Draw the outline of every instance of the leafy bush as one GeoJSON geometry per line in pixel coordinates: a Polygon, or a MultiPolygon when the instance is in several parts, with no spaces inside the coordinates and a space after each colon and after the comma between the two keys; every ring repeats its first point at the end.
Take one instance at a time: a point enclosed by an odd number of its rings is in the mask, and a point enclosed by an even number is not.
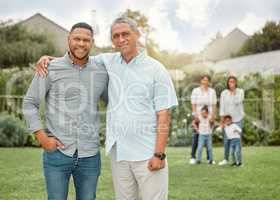
{"type": "Polygon", "coordinates": [[[12,147],[16,146],[16,147],[25,145],[26,139],[28,135],[23,123],[21,121],[6,113],[2,113],[0,116],[0,146],[3,147],[12,147]]]}
{"type": "Polygon", "coordinates": [[[171,132],[171,133],[169,137],[168,145],[171,146],[176,147],[187,146],[191,145],[192,137],[192,132],[191,130],[187,132],[186,134],[187,130],[183,129],[178,130],[177,128],[177,132],[171,132]]]}
{"type": "Polygon", "coordinates": [[[280,48],[280,22],[270,21],[268,21],[263,28],[259,31],[254,33],[243,45],[239,51],[234,56],[233,54],[234,57],[247,55],[275,50],[279,50],[280,48]]]}
{"type": "Polygon", "coordinates": [[[251,125],[248,120],[245,120],[244,123],[244,128],[243,139],[243,143],[247,144],[248,145],[255,145],[259,142],[261,141],[261,137],[262,133],[259,132],[257,128],[251,125]]]}
{"type": "Polygon", "coordinates": [[[25,146],[34,147],[39,147],[41,146],[37,139],[36,138],[35,134],[31,133],[30,132],[27,136],[25,143],[25,146]]]}
{"type": "Polygon", "coordinates": [[[279,131],[274,131],[269,135],[268,140],[268,144],[271,145],[275,146],[278,145],[279,147],[280,143],[280,131],[278,130],[279,131]]]}
{"type": "Polygon", "coordinates": [[[0,25],[0,47],[1,45],[0,54],[0,66],[5,68],[17,66],[21,67],[28,67],[30,63],[33,63],[39,59],[43,55],[49,55],[47,54],[56,55],[60,53],[55,49],[54,45],[51,41],[47,35],[40,34],[28,31],[26,28],[18,24],[10,25],[6,22],[2,22],[0,25]]]}
{"type": "Polygon", "coordinates": [[[18,69],[20,68],[15,67],[14,68],[6,69],[0,69],[0,95],[25,95],[26,92],[30,84],[35,72],[35,70],[31,68],[26,68],[23,70],[18,69]]]}

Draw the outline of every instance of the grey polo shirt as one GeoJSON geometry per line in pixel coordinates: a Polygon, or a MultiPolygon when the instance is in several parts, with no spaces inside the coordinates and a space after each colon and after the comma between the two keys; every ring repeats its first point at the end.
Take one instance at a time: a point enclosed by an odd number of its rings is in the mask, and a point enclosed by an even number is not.
{"type": "Polygon", "coordinates": [[[65,147],[61,152],[71,157],[78,149],[78,157],[87,157],[92,156],[98,153],[100,144],[99,139],[99,128],[100,124],[98,107],[98,103],[101,97],[106,97],[108,82],[108,75],[106,69],[101,65],[97,65],[91,57],[84,68],[80,68],[79,66],[74,64],[67,53],[63,58],[53,60],[48,67],[49,73],[47,77],[42,77],[35,75],[24,99],[23,106],[23,113],[29,125],[29,131],[34,132],[44,128],[40,118],[39,106],[42,101],[45,101],[45,120],[48,135],[55,137],[63,143],[65,147]]]}

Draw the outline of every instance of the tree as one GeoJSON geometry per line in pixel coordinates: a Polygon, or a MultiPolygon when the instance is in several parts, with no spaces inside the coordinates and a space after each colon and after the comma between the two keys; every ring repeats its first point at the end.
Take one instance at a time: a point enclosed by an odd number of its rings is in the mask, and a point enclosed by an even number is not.
{"type": "MultiPolygon", "coordinates": [[[[151,33],[156,30],[155,29],[149,25],[147,17],[138,11],[135,11],[128,9],[119,16],[126,17],[133,19],[136,22],[140,32],[143,39],[141,44],[140,45],[140,46],[145,47],[149,55],[150,56],[154,58],[170,69],[178,68],[182,67],[191,63],[194,57],[194,55],[186,53],[171,52],[166,50],[159,50],[159,45],[150,37],[151,33]]],[[[92,52],[92,56],[98,54],[102,52],[111,52],[114,50],[110,47],[105,47],[101,48],[95,47],[92,52]]]]}
{"type": "Polygon", "coordinates": [[[280,22],[277,23],[272,21],[270,21],[265,24],[261,31],[254,33],[252,37],[247,40],[241,48],[239,52],[232,56],[241,56],[253,54],[270,51],[276,50],[280,49],[280,22]]]}
{"type": "Polygon", "coordinates": [[[144,44],[140,44],[146,47],[148,54],[156,59],[160,58],[159,57],[157,50],[158,52],[158,45],[151,39],[150,35],[153,30],[154,32],[154,28],[149,25],[148,22],[148,18],[144,15],[138,11],[135,11],[128,9],[120,16],[130,18],[136,21],[137,24],[140,31],[141,35],[144,40],[144,44]]]}
{"type": "Polygon", "coordinates": [[[150,37],[151,33],[156,30],[155,29],[149,25],[147,17],[138,11],[135,11],[128,9],[120,16],[131,18],[135,20],[137,24],[142,36],[144,39],[144,44],[141,44],[146,48],[149,55],[154,58],[158,60],[162,63],[168,68],[178,68],[188,64],[191,63],[193,56],[189,54],[185,53],[180,53],[165,51],[160,51],[159,48],[158,44],[150,37]]]}
{"type": "Polygon", "coordinates": [[[133,11],[129,9],[127,9],[122,15],[123,17],[127,17],[135,20],[141,33],[145,40],[145,42],[146,44],[153,43],[150,37],[150,33],[154,30],[148,23],[148,18],[144,15],[142,14],[138,11],[133,11]]]}
{"type": "Polygon", "coordinates": [[[17,66],[21,68],[24,67],[28,67],[30,63],[32,63],[39,59],[43,55],[57,55],[58,53],[53,44],[49,39],[47,35],[37,34],[30,32],[24,27],[18,24],[10,25],[10,21],[6,22],[0,22],[0,68],[5,68],[17,66]]]}

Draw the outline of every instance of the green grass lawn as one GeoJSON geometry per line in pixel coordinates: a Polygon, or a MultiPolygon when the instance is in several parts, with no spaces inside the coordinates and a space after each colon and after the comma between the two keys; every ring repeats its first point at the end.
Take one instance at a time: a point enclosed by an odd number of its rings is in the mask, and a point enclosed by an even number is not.
{"type": "MultiPolygon", "coordinates": [[[[169,200],[235,200],[239,199],[254,200],[276,200],[280,199],[280,147],[250,147],[248,148],[243,148],[244,164],[243,168],[237,168],[228,166],[224,167],[220,167],[216,165],[212,166],[204,164],[193,166],[189,165],[187,161],[187,156],[189,156],[189,148],[168,148],[168,159],[170,172],[169,195],[169,200]]],[[[41,155],[42,153],[41,149],[25,148],[0,148],[0,200],[40,200],[47,199],[42,171],[41,155]]],[[[109,159],[102,154],[102,173],[98,187],[97,200],[113,200],[114,198],[109,159]]],[[[222,159],[222,148],[215,148],[214,152],[215,160],[217,161],[222,159]]],[[[74,190],[71,182],[69,199],[74,199],[74,190]]]]}

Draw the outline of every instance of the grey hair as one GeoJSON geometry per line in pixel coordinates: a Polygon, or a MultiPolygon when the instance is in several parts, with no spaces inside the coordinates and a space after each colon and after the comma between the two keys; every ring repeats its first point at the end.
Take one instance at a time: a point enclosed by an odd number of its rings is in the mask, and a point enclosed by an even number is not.
{"type": "Polygon", "coordinates": [[[114,25],[122,23],[127,24],[128,24],[131,29],[135,32],[140,33],[140,32],[137,25],[136,21],[134,19],[127,17],[120,17],[116,19],[115,19],[112,24],[111,27],[110,31],[111,35],[111,39],[112,37],[112,29],[114,25]]]}

